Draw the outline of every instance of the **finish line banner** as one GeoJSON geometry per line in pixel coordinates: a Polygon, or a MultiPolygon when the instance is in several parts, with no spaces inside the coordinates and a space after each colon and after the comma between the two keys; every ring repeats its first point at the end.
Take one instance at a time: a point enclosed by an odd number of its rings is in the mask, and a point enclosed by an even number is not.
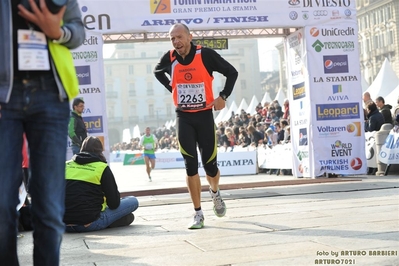
{"type": "Polygon", "coordinates": [[[104,0],[79,0],[83,22],[87,30],[93,30],[108,34],[148,32],[168,32],[170,26],[176,23],[184,23],[192,30],[239,29],[286,27],[300,27],[334,21],[356,21],[356,9],[354,0],[331,0],[327,1],[311,0],[116,0],[112,1],[104,0]]]}

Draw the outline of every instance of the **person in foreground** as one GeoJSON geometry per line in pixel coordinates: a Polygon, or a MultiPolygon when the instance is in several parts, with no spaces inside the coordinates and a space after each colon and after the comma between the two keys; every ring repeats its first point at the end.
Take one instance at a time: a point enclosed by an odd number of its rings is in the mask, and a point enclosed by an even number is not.
{"type": "Polygon", "coordinates": [[[201,184],[198,172],[198,161],[197,144],[198,146],[207,180],[210,186],[209,191],[213,200],[215,215],[222,218],[226,212],[226,207],[219,190],[219,184],[220,172],[217,165],[217,152],[216,133],[212,110],[218,111],[225,108],[225,101],[232,91],[238,74],[235,68],[212,49],[196,46],[192,42],[192,36],[186,25],[178,23],[172,26],[169,31],[169,36],[174,48],[163,55],[154,70],[155,77],[171,92],[176,109],[176,125],[180,151],[184,159],[186,170],[186,180],[195,212],[193,221],[189,225],[188,229],[198,229],[204,227],[204,217],[201,207],[201,184]],[[213,71],[217,71],[226,77],[226,82],[224,88],[215,100],[212,87],[213,71]],[[170,76],[171,80],[167,77],[166,73],[170,76]]]}
{"type": "Polygon", "coordinates": [[[157,144],[157,139],[154,134],[151,134],[151,130],[149,126],[148,128],[147,126],[145,134],[140,138],[140,147],[142,147],[144,151],[144,158],[146,166],[146,171],[150,182],[152,182],[151,173],[152,169],[156,168],[155,167],[155,161],[156,157],[155,155],[155,151],[158,145],[157,144]]]}
{"type": "Polygon", "coordinates": [[[75,49],[84,42],[85,32],[77,0],[68,0],[65,6],[54,9],[46,5],[46,0],[34,1],[2,0],[0,6],[0,159],[0,264],[10,266],[19,265],[17,251],[17,227],[18,215],[16,207],[19,203],[18,190],[22,180],[21,173],[23,136],[25,132],[28,144],[31,174],[29,182],[29,191],[32,201],[31,207],[33,229],[33,264],[39,266],[59,266],[61,241],[65,228],[63,221],[65,186],[65,167],[69,114],[69,101],[78,94],[78,83],[72,57],[69,49],[75,49]]]}
{"type": "Polygon", "coordinates": [[[73,156],[71,160],[66,162],[66,186],[65,209],[64,221],[66,225],[66,232],[87,232],[101,230],[107,228],[126,226],[130,225],[134,219],[133,213],[138,207],[138,201],[135,197],[131,196],[120,199],[120,194],[117,187],[114,176],[103,154],[103,146],[100,140],[94,136],[89,136],[83,141],[80,153],[73,156]]]}

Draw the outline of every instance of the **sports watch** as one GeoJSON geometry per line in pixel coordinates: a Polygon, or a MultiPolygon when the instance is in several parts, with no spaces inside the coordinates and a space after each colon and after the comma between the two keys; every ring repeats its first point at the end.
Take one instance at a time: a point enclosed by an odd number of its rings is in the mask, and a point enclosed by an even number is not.
{"type": "Polygon", "coordinates": [[[219,95],[225,102],[227,99],[227,97],[224,93],[220,92],[219,95]]]}

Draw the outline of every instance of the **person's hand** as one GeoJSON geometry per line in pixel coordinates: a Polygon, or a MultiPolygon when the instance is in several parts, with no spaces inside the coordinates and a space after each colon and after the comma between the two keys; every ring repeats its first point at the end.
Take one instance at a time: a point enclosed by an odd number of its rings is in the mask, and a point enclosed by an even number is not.
{"type": "Polygon", "coordinates": [[[226,104],[225,100],[219,96],[218,98],[217,98],[212,102],[208,105],[206,106],[209,107],[213,106],[214,110],[216,111],[223,110],[221,109],[225,108],[226,104]]]}
{"type": "Polygon", "coordinates": [[[18,5],[19,12],[17,13],[23,18],[39,27],[46,36],[51,39],[58,40],[62,35],[61,22],[67,6],[63,6],[60,11],[56,14],[52,14],[48,9],[46,5],[45,0],[40,0],[40,9],[37,5],[34,0],[28,0],[31,7],[32,12],[28,10],[21,4],[18,5]]]}

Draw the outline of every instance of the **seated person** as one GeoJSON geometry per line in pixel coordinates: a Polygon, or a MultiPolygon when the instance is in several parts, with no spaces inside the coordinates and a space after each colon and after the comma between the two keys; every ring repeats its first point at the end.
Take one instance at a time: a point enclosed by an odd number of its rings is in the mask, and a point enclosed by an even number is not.
{"type": "Polygon", "coordinates": [[[253,125],[249,125],[247,128],[247,130],[249,134],[251,141],[251,146],[259,147],[257,146],[263,143],[263,138],[262,134],[258,131],[257,131],[253,125]]]}
{"type": "Polygon", "coordinates": [[[379,131],[381,127],[385,122],[384,117],[378,110],[376,104],[373,102],[369,102],[366,107],[367,115],[367,119],[365,122],[365,131],[368,132],[379,131]]]}
{"type": "Polygon", "coordinates": [[[242,147],[246,147],[250,145],[251,144],[251,140],[249,136],[248,135],[247,131],[244,129],[242,130],[240,130],[239,141],[239,145],[242,147]]]}
{"type": "Polygon", "coordinates": [[[266,134],[268,138],[268,143],[266,144],[270,146],[268,147],[272,147],[278,144],[277,136],[277,132],[276,134],[271,128],[269,128],[266,130],[266,134]]]}
{"type": "Polygon", "coordinates": [[[110,227],[128,226],[133,222],[134,218],[133,212],[138,208],[138,201],[134,196],[126,197],[121,199],[113,174],[103,154],[103,146],[100,140],[94,136],[89,136],[83,141],[80,152],[72,157],[72,160],[66,162],[66,182],[65,211],[64,220],[67,232],[87,232],[101,230],[110,227]]]}

